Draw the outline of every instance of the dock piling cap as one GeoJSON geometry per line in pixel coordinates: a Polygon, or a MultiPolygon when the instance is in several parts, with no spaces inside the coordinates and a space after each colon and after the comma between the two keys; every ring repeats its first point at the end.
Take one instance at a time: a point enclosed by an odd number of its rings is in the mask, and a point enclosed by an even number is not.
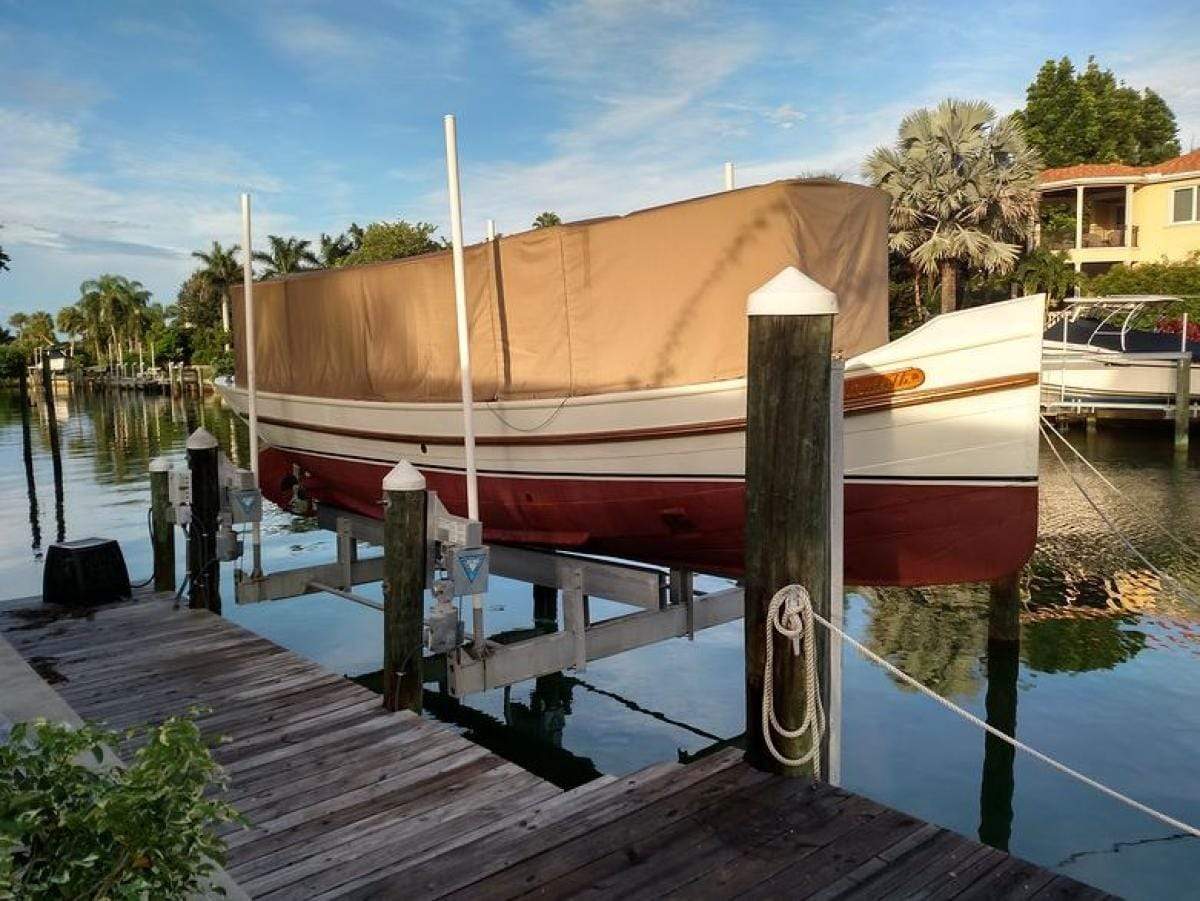
{"type": "Polygon", "coordinates": [[[186,443],[187,450],[210,450],[218,447],[218,441],[211,433],[202,427],[195,430],[189,437],[186,443]]]}
{"type": "Polygon", "coordinates": [[[750,316],[781,316],[830,315],[838,313],[838,303],[836,294],[802,273],[794,266],[788,266],[759,288],[749,294],[746,313],[750,316]]]}
{"type": "Polygon", "coordinates": [[[150,461],[149,466],[149,471],[153,473],[160,472],[169,472],[172,468],[172,463],[167,458],[159,456],[150,461]]]}
{"type": "Polygon", "coordinates": [[[422,474],[406,460],[400,460],[384,478],[382,485],[384,491],[389,492],[419,491],[425,489],[426,481],[422,474]]]}

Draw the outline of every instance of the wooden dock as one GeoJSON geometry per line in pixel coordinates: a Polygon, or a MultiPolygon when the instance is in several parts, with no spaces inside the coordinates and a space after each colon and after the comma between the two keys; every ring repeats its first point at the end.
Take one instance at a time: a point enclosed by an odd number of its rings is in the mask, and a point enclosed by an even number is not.
{"type": "Polygon", "coordinates": [[[385,713],[377,695],[211,613],[175,608],[168,598],[145,596],[133,603],[108,607],[82,617],[29,600],[0,604],[0,641],[8,641],[80,716],[119,727],[159,719],[198,704],[212,709],[200,722],[205,731],[229,738],[215,753],[232,778],[228,797],[252,823],[228,830],[228,873],[250,896],[272,898],[562,897],[581,893],[601,897],[746,897],[1105,898],[1093,889],[830,785],[768,775],[745,766],[738,751],[725,750],[688,765],[660,764],[619,779],[606,776],[566,793],[472,743],[447,726],[406,713],[385,713]]]}

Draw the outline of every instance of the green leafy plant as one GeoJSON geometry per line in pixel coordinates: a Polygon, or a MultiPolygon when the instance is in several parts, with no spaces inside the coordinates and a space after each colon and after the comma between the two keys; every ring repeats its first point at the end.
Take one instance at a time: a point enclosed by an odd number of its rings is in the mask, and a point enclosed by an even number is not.
{"type": "Polygon", "coordinates": [[[205,795],[209,787],[224,788],[226,778],[203,741],[193,711],[187,716],[170,718],[160,724],[118,732],[90,724],[75,728],[42,720],[16,725],[0,752],[0,898],[91,899],[180,898],[194,892],[224,858],[224,843],[213,830],[220,822],[245,822],[229,804],[205,795]],[[128,766],[104,766],[105,749],[135,737],[144,741],[128,766]]]}

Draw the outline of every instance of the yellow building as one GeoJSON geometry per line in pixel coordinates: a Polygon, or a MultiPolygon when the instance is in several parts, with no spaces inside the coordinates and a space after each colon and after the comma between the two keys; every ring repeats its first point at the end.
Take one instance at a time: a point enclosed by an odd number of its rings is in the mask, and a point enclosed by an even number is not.
{"type": "Polygon", "coordinates": [[[1141,167],[1118,164],[1084,164],[1044,170],[1039,177],[1041,221],[1035,239],[1036,245],[1067,252],[1077,271],[1096,276],[1117,263],[1134,264],[1139,262],[1184,259],[1200,250],[1200,149],[1162,163],[1141,167]]]}

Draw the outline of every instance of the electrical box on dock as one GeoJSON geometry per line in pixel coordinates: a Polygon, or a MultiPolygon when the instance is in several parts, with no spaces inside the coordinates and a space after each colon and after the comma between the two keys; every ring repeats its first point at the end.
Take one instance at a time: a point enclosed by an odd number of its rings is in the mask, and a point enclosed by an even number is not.
{"type": "Polygon", "coordinates": [[[91,538],[53,544],[47,549],[43,574],[43,602],[72,607],[87,607],[129,599],[132,593],[127,568],[118,542],[112,539],[91,538]]]}

